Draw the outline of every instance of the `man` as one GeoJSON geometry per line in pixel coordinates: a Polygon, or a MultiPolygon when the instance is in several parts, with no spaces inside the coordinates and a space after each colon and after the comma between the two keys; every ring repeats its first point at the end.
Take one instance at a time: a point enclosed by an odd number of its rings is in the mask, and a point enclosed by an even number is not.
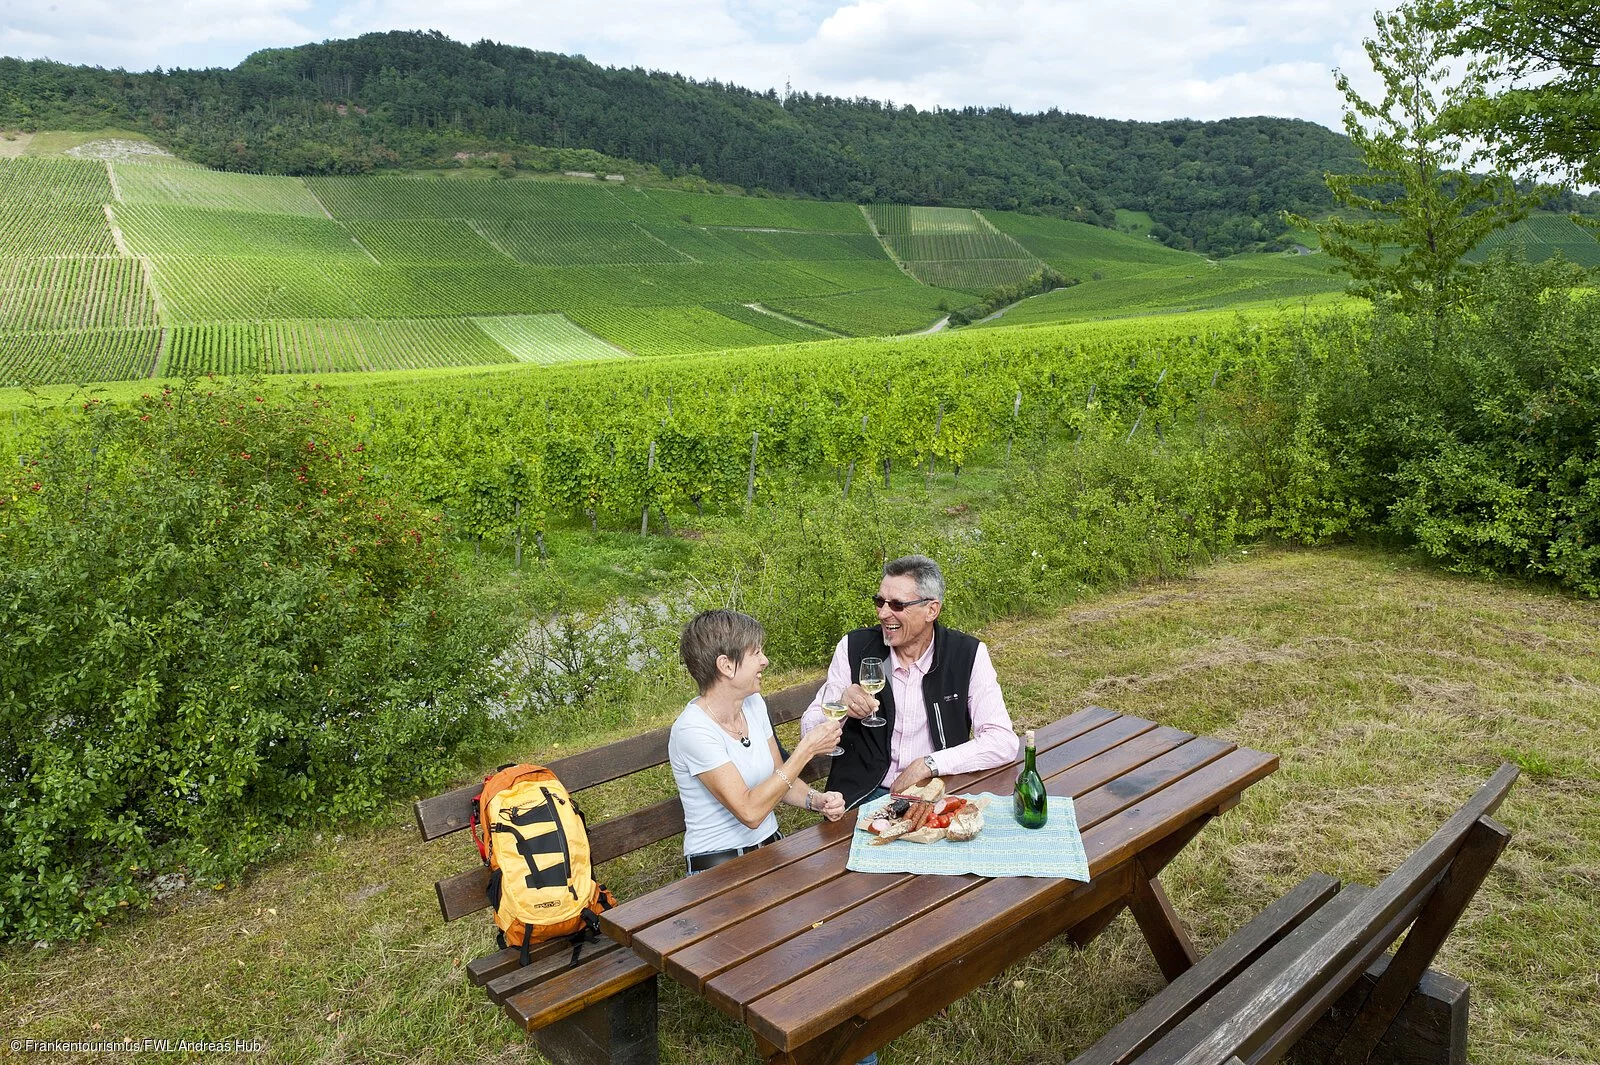
{"type": "Polygon", "coordinates": [[[938,775],[952,775],[1005,765],[1017,757],[1018,743],[987,648],[974,637],[938,624],[945,584],[937,562],[923,556],[909,556],[886,563],[875,602],[879,625],[850,632],[837,645],[824,686],[802,717],[802,733],[825,721],[820,708],[825,695],[841,693],[848,710],[842,741],[845,753],[834,758],[827,789],[842,793],[849,808],[890,791],[898,793],[938,775]],[[870,657],[883,658],[889,681],[876,699],[857,684],[861,660],[870,657]],[[861,723],[875,710],[887,723],[877,728],[861,723]]]}

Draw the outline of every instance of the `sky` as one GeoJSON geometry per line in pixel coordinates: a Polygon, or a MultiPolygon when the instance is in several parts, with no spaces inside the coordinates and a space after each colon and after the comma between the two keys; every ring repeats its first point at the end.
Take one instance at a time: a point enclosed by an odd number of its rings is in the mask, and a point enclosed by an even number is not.
{"type": "Polygon", "coordinates": [[[1377,0],[880,0],[449,0],[109,0],[0,0],[0,55],[140,70],[162,67],[232,67],[253,51],[393,29],[433,29],[465,43],[485,38],[539,50],[583,55],[602,66],[636,66],[747,86],[886,100],[921,107],[1005,106],[1028,113],[1052,108],[1100,117],[1149,120],[1267,115],[1300,118],[1340,129],[1341,101],[1330,72],[1341,67],[1363,92],[1374,85],[1360,41],[1370,33],[1377,0]]]}

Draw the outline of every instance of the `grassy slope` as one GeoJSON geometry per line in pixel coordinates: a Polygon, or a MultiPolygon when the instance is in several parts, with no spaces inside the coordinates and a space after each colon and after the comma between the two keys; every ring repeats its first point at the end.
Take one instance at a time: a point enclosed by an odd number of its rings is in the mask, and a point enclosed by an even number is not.
{"type": "MultiPolygon", "coordinates": [[[[874,207],[894,233],[884,240],[912,242],[920,284],[892,265],[857,205],[695,193],[551,179],[486,180],[480,171],[428,176],[300,179],[219,173],[129,156],[113,163],[115,193],[99,163],[61,161],[104,185],[42,220],[39,206],[18,197],[57,193],[23,181],[0,197],[0,256],[27,263],[48,255],[111,254],[117,250],[102,204],[108,204],[126,252],[147,258],[166,327],[272,321],[457,318],[563,312],[610,344],[654,354],[721,350],[769,343],[771,333],[715,312],[718,304],[759,302],[838,333],[869,335],[917,332],[997,283],[1021,280],[1043,260],[1086,282],[1070,300],[1029,301],[1018,322],[1065,320],[1224,304],[1244,290],[1261,297],[1259,270],[1214,270],[1199,256],[1170,250],[1142,237],[1034,215],[931,208],[874,207]],[[1203,292],[1190,291],[1185,275],[1209,272],[1203,292]]],[[[110,363],[21,355],[24,337],[0,352],[0,379],[61,384],[100,372],[110,363]]],[[[384,365],[426,366],[463,360],[422,342],[385,344],[384,365]]],[[[235,365],[204,333],[181,338],[191,366],[223,371],[235,365]]],[[[38,135],[26,145],[29,154],[53,155],[117,133],[38,135]]],[[[273,367],[306,365],[305,352],[277,350],[280,331],[264,330],[258,343],[273,367]]],[[[15,309],[0,304],[0,335],[36,329],[15,309]]],[[[143,353],[147,339],[126,330],[102,342],[143,353]]],[[[148,373],[154,359],[118,361],[124,378],[148,373]]],[[[95,290],[79,299],[96,306],[113,293],[95,290]]],[[[332,355],[309,362],[344,365],[332,355]]]]}
{"type": "MultiPolygon", "coordinates": [[[[994,625],[987,631],[1019,726],[1036,725],[1096,702],[1281,754],[1283,767],[1183,852],[1163,880],[1202,949],[1210,949],[1269,900],[1315,869],[1370,884],[1417,846],[1506,756],[1528,768],[1498,816],[1516,836],[1445,950],[1440,966],[1473,983],[1472,1057],[1482,1063],[1600,1061],[1600,1002],[1594,980],[1600,953],[1600,659],[1593,642],[1600,606],[1523,587],[1453,578],[1377,551],[1345,550],[1253,555],[1174,584],[1108,596],[1054,615],[994,625]]],[[[466,840],[417,845],[406,810],[397,808],[385,826],[324,839],[233,891],[206,892],[86,943],[0,953],[0,1027],[18,1038],[262,1038],[266,1061],[539,1061],[463,973],[462,965],[490,944],[486,919],[439,925],[430,882],[469,860],[466,840]]],[[[1082,1049],[1160,986],[1160,976],[1126,915],[1085,952],[1053,944],[892,1045],[884,1061],[1055,1061],[1082,1049]]],[[[664,983],[663,1060],[674,1063],[754,1060],[748,1036],[696,999],[664,983]]],[[[626,895],[676,875],[669,842],[642,864],[602,871],[626,895]]],[[[619,727],[626,734],[670,719],[674,706],[619,727]]],[[[570,722],[554,732],[570,750],[570,722]]]]}
{"type": "Polygon", "coordinates": [[[1032,298],[1007,310],[1001,317],[986,323],[986,327],[1096,320],[1143,314],[1167,314],[1282,302],[1297,305],[1306,299],[1321,301],[1335,296],[1347,286],[1347,279],[1329,274],[1327,256],[1240,255],[1211,263],[1196,259],[1185,265],[1164,265],[1120,276],[1108,276],[1032,298]]]}

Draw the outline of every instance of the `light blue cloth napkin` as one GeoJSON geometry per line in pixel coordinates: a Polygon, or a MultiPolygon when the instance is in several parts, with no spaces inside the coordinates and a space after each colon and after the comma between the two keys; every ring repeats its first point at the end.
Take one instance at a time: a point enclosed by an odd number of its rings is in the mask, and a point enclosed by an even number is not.
{"type": "MultiPolygon", "coordinates": [[[[985,828],[974,840],[963,842],[939,841],[927,845],[897,841],[877,846],[864,826],[889,803],[889,797],[862,806],[846,867],[858,872],[901,872],[949,875],[974,874],[990,877],[1029,876],[1071,879],[1086,882],[1091,878],[1071,798],[1048,795],[1048,819],[1043,829],[1025,829],[1014,821],[1012,796],[987,795],[992,800],[984,813],[985,828]]],[[[982,798],[985,794],[962,796],[970,800],[982,798]]]]}

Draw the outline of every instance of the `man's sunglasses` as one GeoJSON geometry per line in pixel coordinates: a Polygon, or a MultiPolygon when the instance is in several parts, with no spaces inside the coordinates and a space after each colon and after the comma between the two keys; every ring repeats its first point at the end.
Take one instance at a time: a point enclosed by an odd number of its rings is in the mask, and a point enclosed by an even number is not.
{"type": "Polygon", "coordinates": [[[909,601],[904,601],[897,599],[887,599],[880,595],[874,595],[870,599],[876,607],[881,608],[887,605],[892,612],[900,613],[913,606],[933,601],[933,597],[925,597],[909,601]]]}

